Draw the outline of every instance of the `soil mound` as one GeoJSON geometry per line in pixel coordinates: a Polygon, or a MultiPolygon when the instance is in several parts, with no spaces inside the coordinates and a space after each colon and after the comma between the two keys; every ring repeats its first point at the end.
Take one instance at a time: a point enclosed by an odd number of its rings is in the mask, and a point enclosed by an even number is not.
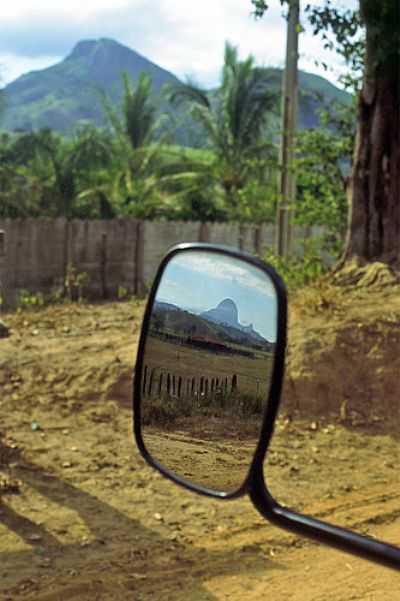
{"type": "Polygon", "coordinates": [[[283,398],[287,411],[297,410],[308,415],[330,414],[344,421],[349,420],[356,422],[384,419],[395,428],[400,422],[399,386],[400,358],[398,351],[400,343],[400,291],[397,275],[383,264],[376,263],[363,267],[353,262],[333,277],[333,285],[327,283],[302,291],[289,302],[290,309],[287,369],[283,398]]]}
{"type": "Polygon", "coordinates": [[[339,286],[347,286],[355,287],[359,289],[374,288],[379,290],[385,287],[397,286],[400,282],[399,274],[393,270],[386,264],[378,262],[370,263],[363,265],[356,259],[347,263],[337,272],[332,277],[333,283],[339,286]]]}

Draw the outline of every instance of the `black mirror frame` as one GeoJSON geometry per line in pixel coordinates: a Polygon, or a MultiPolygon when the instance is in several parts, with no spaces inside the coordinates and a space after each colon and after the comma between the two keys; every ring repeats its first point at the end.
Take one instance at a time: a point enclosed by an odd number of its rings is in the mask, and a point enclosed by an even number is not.
{"type": "Polygon", "coordinates": [[[274,431],[275,422],[279,409],[284,370],[287,328],[287,298],[285,285],[280,277],[272,267],[254,256],[224,246],[201,243],[187,243],[177,245],[169,251],[161,262],[151,289],[144,315],[141,333],[139,341],[133,389],[133,428],[137,445],[141,454],[146,461],[163,475],[175,483],[201,495],[221,499],[235,499],[247,493],[260,514],[278,527],[357,556],[396,570],[400,570],[400,548],[348,530],[293,511],[279,504],[271,495],[264,477],[263,463],[274,431]],[[181,252],[205,251],[223,254],[246,262],[262,270],[272,281],[277,295],[278,323],[276,349],[269,392],[258,443],[247,475],[243,483],[236,491],[229,493],[214,491],[192,483],[176,475],[154,459],[147,450],[142,437],[141,426],[141,385],[145,344],[155,295],[165,267],[173,257],[181,252]]]}
{"type": "Polygon", "coordinates": [[[146,306],[138,348],[133,391],[134,432],[137,444],[142,455],[149,464],[172,481],[199,494],[220,499],[234,499],[248,493],[253,465],[258,465],[261,457],[261,465],[273,432],[273,426],[279,405],[280,389],[283,376],[286,341],[286,328],[287,310],[286,289],[281,279],[273,268],[262,261],[248,254],[224,246],[201,243],[186,243],[175,246],[169,251],[160,264],[153,283],[146,306]],[[144,443],[141,430],[141,400],[142,394],[141,385],[144,350],[154,299],[165,268],[172,258],[178,254],[194,251],[201,252],[211,252],[231,257],[248,263],[264,272],[273,283],[277,297],[277,338],[267,408],[264,414],[258,442],[248,473],[240,487],[233,492],[229,493],[215,491],[192,483],[178,476],[166,468],[151,456],[144,443]]]}

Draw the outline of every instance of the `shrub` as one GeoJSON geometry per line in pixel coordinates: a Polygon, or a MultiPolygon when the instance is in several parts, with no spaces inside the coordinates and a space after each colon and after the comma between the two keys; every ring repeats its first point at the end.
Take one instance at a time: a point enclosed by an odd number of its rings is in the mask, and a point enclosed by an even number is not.
{"type": "Polygon", "coordinates": [[[297,289],[313,282],[319,279],[328,271],[329,267],[323,257],[323,241],[319,240],[306,240],[303,246],[303,256],[291,256],[287,258],[280,257],[270,250],[266,254],[263,258],[275,268],[284,281],[289,290],[297,289]]]}

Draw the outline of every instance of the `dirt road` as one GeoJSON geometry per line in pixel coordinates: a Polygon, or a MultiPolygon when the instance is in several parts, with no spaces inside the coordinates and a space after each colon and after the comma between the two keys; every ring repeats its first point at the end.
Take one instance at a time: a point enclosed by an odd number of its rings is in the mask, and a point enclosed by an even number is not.
{"type": "MultiPolygon", "coordinates": [[[[142,310],[140,303],[93,305],[60,306],[34,313],[6,317],[13,330],[11,338],[0,341],[1,430],[0,465],[0,600],[49,601],[144,601],[151,600],[204,601],[269,599],[299,601],[399,601],[399,574],[284,533],[261,519],[247,499],[231,502],[220,502],[199,498],[171,485],[146,466],[137,453],[132,439],[129,386],[142,310]]],[[[399,443],[394,430],[379,416],[372,422],[332,418],[296,416],[285,414],[280,421],[266,470],[274,495],[293,506],[400,545],[399,443]]]]}

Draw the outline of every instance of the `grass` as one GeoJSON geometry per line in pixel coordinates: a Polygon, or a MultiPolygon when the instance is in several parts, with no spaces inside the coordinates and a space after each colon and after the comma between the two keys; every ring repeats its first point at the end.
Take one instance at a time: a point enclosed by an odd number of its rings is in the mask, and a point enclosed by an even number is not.
{"type": "Polygon", "coordinates": [[[263,410],[269,385],[271,369],[271,356],[266,353],[256,352],[254,358],[212,352],[191,348],[187,345],[163,341],[150,336],[147,341],[144,360],[145,369],[142,385],[144,390],[142,407],[144,423],[161,425],[174,422],[178,418],[196,415],[220,417],[229,415],[242,416],[260,415],[263,410]]]}

